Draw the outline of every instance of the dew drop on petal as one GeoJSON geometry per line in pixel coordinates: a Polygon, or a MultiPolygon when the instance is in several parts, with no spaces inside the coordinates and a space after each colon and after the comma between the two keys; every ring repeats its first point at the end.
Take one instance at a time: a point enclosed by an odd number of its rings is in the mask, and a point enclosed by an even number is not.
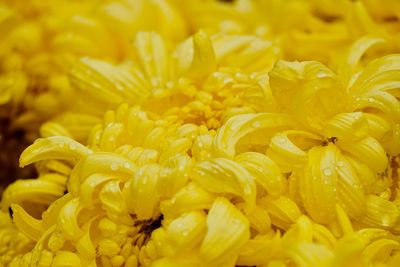
{"type": "Polygon", "coordinates": [[[111,170],[116,171],[118,168],[118,164],[116,163],[112,163],[110,167],[111,170]]]}
{"type": "Polygon", "coordinates": [[[331,176],[332,175],[332,171],[331,168],[326,168],[323,170],[323,174],[326,176],[331,176]]]}

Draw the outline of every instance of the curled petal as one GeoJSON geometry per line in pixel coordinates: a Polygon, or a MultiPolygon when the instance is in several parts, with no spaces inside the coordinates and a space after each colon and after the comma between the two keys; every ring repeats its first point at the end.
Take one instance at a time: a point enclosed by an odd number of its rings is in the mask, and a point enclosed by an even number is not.
{"type": "Polygon", "coordinates": [[[324,246],[319,244],[309,243],[297,243],[288,248],[285,252],[286,256],[297,266],[301,267],[314,266],[329,266],[334,256],[331,250],[324,246]]]}
{"type": "Polygon", "coordinates": [[[235,159],[237,161],[251,173],[259,184],[266,189],[269,194],[273,196],[277,196],[283,193],[286,187],[286,181],[283,176],[277,164],[268,157],[260,153],[252,152],[246,152],[237,156],[235,159]]]}
{"type": "Polygon", "coordinates": [[[198,211],[194,211],[187,213],[183,214],[179,217],[170,223],[167,228],[167,238],[169,242],[175,253],[179,252],[180,253],[185,250],[189,250],[199,245],[203,239],[206,233],[206,217],[204,212],[198,211]]]}
{"type": "Polygon", "coordinates": [[[214,49],[209,37],[206,32],[199,30],[193,37],[193,43],[194,51],[192,63],[188,74],[196,77],[205,75],[210,73],[215,70],[217,64],[214,49]]]}
{"type": "Polygon", "coordinates": [[[187,182],[189,178],[189,174],[192,166],[192,161],[190,157],[185,154],[178,153],[168,159],[168,162],[164,163],[167,165],[160,172],[160,193],[165,197],[170,197],[183,187],[187,182]]]}
{"type": "Polygon", "coordinates": [[[64,194],[65,188],[55,183],[44,180],[34,179],[27,180],[19,180],[10,185],[3,193],[2,202],[1,202],[3,211],[7,211],[8,207],[12,204],[20,204],[27,203],[43,204],[47,205],[51,203],[64,194]]]}
{"type": "Polygon", "coordinates": [[[42,235],[45,229],[42,221],[34,218],[30,215],[20,206],[16,204],[12,204],[11,207],[13,213],[12,218],[13,218],[13,222],[19,231],[20,231],[28,237],[35,241],[38,241],[42,235]]]}
{"type": "Polygon", "coordinates": [[[160,166],[156,164],[152,164],[141,167],[136,173],[133,179],[129,180],[126,184],[123,192],[126,203],[130,212],[135,214],[139,220],[146,220],[154,218],[159,212],[158,208],[160,199],[159,186],[159,179],[160,166]]]}
{"type": "Polygon", "coordinates": [[[353,156],[353,157],[366,165],[376,172],[380,173],[384,171],[388,164],[388,159],[386,153],[380,143],[374,138],[369,136],[354,142],[350,142],[342,140],[338,140],[337,144],[343,152],[344,151],[353,156]]]}
{"type": "Polygon", "coordinates": [[[346,64],[341,71],[348,78],[354,71],[358,64],[359,64],[362,57],[365,53],[366,51],[372,47],[385,43],[385,39],[378,37],[370,35],[366,35],[358,39],[350,48],[345,62],[346,64]]]}
{"type": "Polygon", "coordinates": [[[257,236],[256,238],[248,240],[240,251],[239,256],[236,263],[237,265],[250,266],[261,265],[270,263],[273,259],[278,257],[279,253],[281,253],[282,249],[282,245],[281,238],[279,233],[276,233],[272,239],[269,235],[263,236],[257,236]]]}
{"type": "Polygon", "coordinates": [[[283,237],[283,242],[285,246],[290,246],[290,244],[299,243],[312,243],[313,233],[312,223],[310,219],[306,216],[302,214],[296,221],[288,230],[283,237]]]}
{"type": "Polygon", "coordinates": [[[139,59],[139,63],[146,76],[151,79],[153,87],[164,85],[169,79],[169,59],[165,42],[160,35],[154,32],[139,32],[136,36],[135,42],[134,42],[136,50],[137,55],[139,59]]]}
{"type": "Polygon", "coordinates": [[[78,223],[78,216],[83,207],[81,205],[78,198],[74,198],[64,205],[59,214],[58,219],[58,226],[63,233],[66,239],[76,241],[84,234],[80,227],[78,223]]]}
{"type": "Polygon", "coordinates": [[[100,201],[96,198],[95,193],[100,191],[99,186],[103,185],[108,182],[113,180],[117,180],[118,178],[119,177],[114,174],[107,174],[97,173],[89,176],[81,185],[79,194],[81,202],[85,205],[90,206],[100,201]]]}
{"type": "Polygon", "coordinates": [[[368,133],[373,137],[381,142],[385,139],[391,130],[391,126],[388,120],[381,116],[375,114],[369,113],[364,113],[363,115],[366,119],[368,123],[368,133]]]}
{"type": "Polygon", "coordinates": [[[194,182],[189,182],[186,186],[179,190],[171,199],[163,201],[160,206],[161,211],[165,215],[174,215],[194,210],[198,210],[209,209],[215,198],[215,196],[207,191],[201,186],[194,182]]]}
{"type": "Polygon", "coordinates": [[[370,244],[364,249],[363,254],[367,263],[371,264],[372,262],[376,263],[377,262],[386,262],[390,257],[393,250],[396,250],[400,248],[400,243],[394,240],[386,239],[380,239],[370,244]]]}
{"type": "Polygon", "coordinates": [[[390,229],[397,225],[400,218],[400,213],[399,209],[396,204],[390,201],[374,195],[368,195],[366,198],[366,208],[365,213],[363,217],[359,219],[361,223],[371,227],[377,227],[386,229],[390,229]]]}
{"type": "Polygon", "coordinates": [[[334,73],[321,63],[315,61],[291,62],[279,60],[269,74],[272,93],[280,105],[285,109],[300,123],[305,127],[315,131],[321,131],[326,120],[341,111],[345,104],[345,91],[334,73]]]}
{"type": "Polygon", "coordinates": [[[250,236],[249,223],[246,217],[232,204],[224,198],[217,198],[212,205],[207,217],[207,233],[200,247],[200,254],[202,258],[207,266],[220,266],[235,259],[243,246],[246,243],[250,236]]]}
{"type": "Polygon", "coordinates": [[[103,208],[106,212],[109,218],[113,219],[122,223],[131,224],[133,223],[133,221],[128,213],[128,209],[126,205],[125,199],[123,197],[120,187],[120,182],[116,180],[111,180],[106,183],[102,188],[99,194],[99,198],[103,208]]]}
{"type": "Polygon", "coordinates": [[[102,134],[100,140],[99,147],[100,147],[102,151],[115,151],[116,149],[119,145],[119,136],[123,133],[124,129],[124,126],[120,123],[110,123],[103,129],[102,134]]]}
{"type": "Polygon", "coordinates": [[[111,173],[118,174],[120,178],[127,178],[133,175],[137,168],[131,161],[124,157],[114,153],[106,152],[99,152],[94,154],[89,155],[80,160],[75,166],[72,172],[68,182],[68,189],[70,193],[74,194],[78,194],[80,190],[80,184],[84,182],[90,175],[97,173],[111,173]]]}
{"type": "Polygon", "coordinates": [[[47,210],[43,212],[42,216],[44,225],[47,228],[49,228],[57,223],[58,216],[60,212],[60,211],[64,206],[64,205],[68,203],[72,198],[71,194],[68,193],[51,203],[51,204],[47,209],[47,210]]]}
{"type": "Polygon", "coordinates": [[[88,58],[82,58],[74,65],[70,72],[70,80],[72,85],[80,90],[85,94],[100,101],[112,104],[118,104],[124,102],[139,103],[147,97],[149,93],[147,90],[148,86],[144,85],[142,80],[143,78],[136,74],[128,68],[123,66],[115,66],[106,62],[88,58]]]}
{"type": "Polygon", "coordinates": [[[361,179],[348,161],[346,161],[344,157],[340,157],[336,167],[337,172],[338,176],[337,187],[337,196],[338,202],[343,208],[346,212],[351,218],[357,218],[363,215],[365,208],[365,194],[361,179]]]}
{"type": "Polygon", "coordinates": [[[316,222],[323,223],[327,223],[334,219],[338,174],[336,168],[336,166],[340,153],[339,149],[333,144],[330,144],[325,147],[316,147],[311,149],[308,154],[309,158],[308,163],[305,169],[304,175],[299,177],[299,186],[300,194],[304,204],[304,206],[308,213],[316,222]]]}
{"type": "Polygon", "coordinates": [[[194,166],[193,175],[193,179],[199,184],[209,191],[215,193],[231,193],[240,196],[249,204],[254,205],[256,198],[256,187],[254,178],[247,170],[237,163],[231,160],[222,158],[217,158],[202,162],[194,166]]]}
{"type": "Polygon", "coordinates": [[[336,247],[337,242],[336,238],[331,231],[324,226],[319,224],[315,224],[315,222],[312,226],[313,230],[313,238],[317,244],[318,243],[319,243],[327,247],[332,249],[336,247]]]}
{"type": "Polygon", "coordinates": [[[79,256],[75,253],[68,251],[59,251],[55,256],[52,263],[52,266],[57,267],[83,267],[82,262],[79,256]]]}
{"type": "MultiPolygon", "coordinates": [[[[290,126],[290,122],[289,118],[282,114],[266,113],[259,113],[257,114],[251,114],[237,115],[230,118],[218,131],[214,141],[214,145],[217,152],[228,157],[233,157],[236,153],[236,147],[242,138],[251,134],[253,135],[258,134],[262,135],[262,139],[255,141],[265,144],[268,142],[267,133],[282,130],[290,126]]],[[[254,145],[254,139],[252,139],[254,145]]]]}
{"type": "Polygon", "coordinates": [[[74,140],[70,138],[61,136],[54,136],[52,137],[42,138],[38,139],[31,145],[25,149],[20,158],[20,166],[23,167],[32,163],[35,162],[48,159],[63,159],[76,160],[81,158],[93,152],[92,151],[74,140]]]}
{"type": "Polygon", "coordinates": [[[336,115],[332,118],[326,123],[324,131],[324,135],[330,138],[334,137],[340,140],[344,139],[345,140],[356,140],[365,137],[368,133],[368,124],[364,117],[362,112],[356,112],[352,113],[343,113],[336,115]]]}
{"type": "Polygon", "coordinates": [[[260,199],[260,205],[265,206],[271,218],[272,224],[282,229],[287,230],[302,214],[299,208],[295,202],[289,198],[285,196],[281,196],[277,198],[267,197],[260,199]]]}
{"type": "Polygon", "coordinates": [[[250,227],[256,231],[260,234],[266,234],[271,231],[271,220],[267,210],[265,207],[258,205],[256,207],[252,207],[244,204],[243,211],[247,217],[250,223],[250,227]]]}
{"type": "Polygon", "coordinates": [[[306,164],[308,156],[306,151],[312,147],[317,146],[322,144],[324,140],[318,135],[303,131],[290,130],[277,133],[277,134],[272,137],[268,148],[266,154],[271,157],[271,159],[275,161],[284,172],[291,172],[300,168],[306,164]]]}

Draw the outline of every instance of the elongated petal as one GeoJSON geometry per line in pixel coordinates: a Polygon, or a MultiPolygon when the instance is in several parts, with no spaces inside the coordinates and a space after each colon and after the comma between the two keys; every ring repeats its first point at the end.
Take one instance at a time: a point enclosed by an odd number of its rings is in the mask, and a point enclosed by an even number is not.
{"type": "Polygon", "coordinates": [[[151,79],[151,84],[155,87],[164,85],[169,79],[169,63],[168,59],[166,46],[164,41],[158,33],[152,32],[139,32],[136,37],[135,42],[135,46],[140,65],[147,77],[151,79]]]}
{"type": "Polygon", "coordinates": [[[282,229],[287,230],[302,214],[299,208],[295,202],[289,198],[285,196],[281,196],[277,198],[267,197],[260,199],[260,205],[265,206],[271,218],[272,224],[282,229]]]}
{"type": "Polygon", "coordinates": [[[146,86],[142,83],[142,78],[123,66],[115,66],[106,62],[88,58],[83,58],[73,66],[70,72],[70,80],[72,84],[86,95],[103,102],[113,104],[118,104],[124,102],[129,102],[133,104],[140,103],[147,97],[149,93],[146,86]]]}
{"type": "Polygon", "coordinates": [[[355,142],[349,142],[340,140],[337,143],[341,150],[345,151],[361,162],[365,164],[374,171],[379,173],[384,171],[386,169],[388,162],[387,156],[383,148],[379,142],[375,138],[371,137],[367,137],[355,142]]]}
{"type": "Polygon", "coordinates": [[[75,253],[68,251],[61,251],[57,253],[57,254],[54,258],[52,264],[52,266],[57,267],[81,267],[82,265],[82,263],[80,257],[75,253]]]}
{"type": "Polygon", "coordinates": [[[238,258],[236,264],[239,265],[249,266],[267,264],[270,262],[281,253],[282,247],[280,234],[276,233],[272,239],[268,236],[257,236],[256,238],[248,240],[241,250],[238,258]]]}
{"type": "Polygon", "coordinates": [[[364,249],[363,254],[365,258],[367,263],[378,262],[385,262],[389,259],[392,252],[392,251],[397,249],[400,247],[400,243],[394,240],[386,239],[382,239],[373,242],[364,249]]]}
{"type": "Polygon", "coordinates": [[[189,75],[193,75],[194,77],[198,76],[202,76],[210,73],[215,70],[217,62],[216,63],[216,58],[213,46],[210,40],[208,34],[202,31],[198,31],[193,37],[193,42],[194,52],[193,57],[192,64],[189,71],[189,75]]]}
{"type": "Polygon", "coordinates": [[[81,202],[86,205],[90,206],[98,202],[100,200],[95,197],[95,192],[100,192],[99,186],[103,185],[108,182],[112,180],[116,180],[119,178],[114,174],[109,174],[95,173],[97,174],[90,175],[81,185],[79,194],[81,202]]]}
{"type": "Polygon", "coordinates": [[[13,222],[19,231],[20,231],[33,240],[38,241],[45,229],[42,221],[34,218],[30,215],[20,206],[16,204],[11,204],[11,208],[13,212],[13,222]]]}
{"type": "Polygon", "coordinates": [[[11,204],[21,204],[24,202],[39,204],[44,204],[48,205],[58,198],[64,194],[65,188],[55,183],[43,180],[30,179],[28,180],[19,180],[15,182],[8,187],[3,194],[2,203],[2,209],[6,212],[8,208],[11,204]]]}
{"type": "Polygon", "coordinates": [[[360,222],[368,226],[373,227],[379,227],[385,229],[390,229],[394,227],[397,223],[400,217],[400,213],[399,209],[396,204],[390,201],[374,195],[368,195],[366,199],[366,209],[365,213],[363,217],[359,219],[360,222]]]}
{"type": "Polygon", "coordinates": [[[54,137],[43,138],[39,139],[25,150],[21,155],[20,160],[20,166],[23,167],[30,164],[41,160],[52,159],[63,159],[76,160],[81,158],[91,153],[92,151],[74,140],[70,138],[61,136],[52,136],[54,137]]]}
{"type": "Polygon", "coordinates": [[[124,189],[124,197],[127,205],[130,212],[135,213],[138,219],[143,220],[151,219],[155,217],[159,212],[158,204],[160,199],[159,188],[159,178],[160,166],[156,164],[147,165],[140,168],[135,175],[126,185],[124,189]]]}
{"type": "Polygon", "coordinates": [[[310,215],[316,222],[327,223],[333,219],[335,210],[337,183],[338,175],[335,167],[340,154],[340,152],[336,146],[330,143],[327,147],[316,147],[310,150],[308,154],[309,156],[308,164],[305,170],[304,175],[300,177],[299,189],[305,208],[310,215]]]}
{"type": "Polygon", "coordinates": [[[355,140],[360,139],[364,137],[368,134],[368,126],[367,122],[363,116],[363,112],[355,112],[353,113],[342,113],[335,116],[328,121],[326,125],[324,130],[325,136],[332,138],[333,137],[337,138],[341,140],[355,140]]]}
{"type": "Polygon", "coordinates": [[[305,127],[315,131],[320,131],[327,119],[341,111],[345,103],[345,90],[340,84],[335,74],[324,65],[315,61],[291,62],[279,60],[269,74],[271,90],[278,103],[284,107],[295,119],[305,127]]]}
{"type": "Polygon", "coordinates": [[[215,196],[207,191],[201,186],[194,182],[190,182],[184,187],[175,194],[171,199],[161,202],[160,208],[164,215],[172,215],[179,214],[185,212],[197,210],[209,209],[215,198],[215,196]]]}
{"type": "Polygon", "coordinates": [[[264,113],[260,113],[258,114],[253,114],[237,115],[231,118],[219,129],[215,138],[214,145],[218,153],[228,157],[232,157],[235,156],[236,144],[244,137],[248,135],[258,133],[263,134],[263,141],[264,145],[269,140],[265,137],[272,132],[282,130],[289,127],[290,121],[284,114],[264,113]]]}
{"type": "Polygon", "coordinates": [[[208,266],[219,266],[236,258],[240,250],[249,238],[250,234],[249,229],[249,223],[246,217],[232,204],[224,198],[217,198],[214,202],[207,216],[207,234],[201,245],[200,252],[201,257],[208,266]]]}
{"type": "Polygon", "coordinates": [[[284,252],[287,256],[295,265],[300,267],[315,266],[329,266],[332,260],[334,255],[329,249],[324,246],[319,244],[307,243],[298,243],[289,248],[284,252]]]}
{"type": "Polygon", "coordinates": [[[346,161],[344,157],[340,157],[337,163],[336,169],[338,174],[337,187],[337,196],[338,202],[344,209],[348,215],[352,218],[358,218],[364,214],[365,208],[365,194],[363,186],[361,182],[362,177],[359,177],[356,172],[348,161],[346,161]]]}
{"type": "Polygon", "coordinates": [[[266,189],[269,194],[273,196],[277,196],[283,193],[286,187],[286,181],[283,176],[277,164],[268,157],[260,153],[252,152],[247,152],[239,155],[235,159],[252,174],[257,182],[266,189]]]}
{"type": "Polygon", "coordinates": [[[323,142],[323,138],[315,134],[308,132],[302,131],[290,130],[277,133],[272,137],[268,148],[266,154],[279,165],[283,172],[290,172],[298,170],[306,164],[308,158],[307,154],[307,150],[315,146],[321,145],[323,142]]]}
{"type": "Polygon", "coordinates": [[[201,162],[194,167],[193,176],[194,181],[195,181],[209,191],[215,193],[231,193],[241,197],[250,204],[255,205],[256,191],[255,178],[244,168],[237,163],[231,160],[222,158],[217,158],[207,161],[201,162]]]}
{"type": "Polygon", "coordinates": [[[260,205],[255,206],[257,207],[252,207],[247,205],[243,205],[243,211],[248,219],[250,223],[250,227],[256,231],[260,234],[266,234],[271,231],[271,221],[270,217],[266,208],[260,205]]]}
{"type": "Polygon", "coordinates": [[[189,250],[199,245],[205,236],[206,232],[206,217],[204,213],[200,211],[195,211],[183,214],[179,217],[170,223],[167,228],[167,238],[169,241],[175,252],[179,252],[182,253],[182,251],[189,250]]]}
{"type": "Polygon", "coordinates": [[[58,218],[58,226],[63,233],[66,239],[77,241],[84,234],[80,227],[78,221],[78,216],[83,207],[81,205],[78,198],[75,198],[66,203],[60,211],[58,218]]]}
{"type": "Polygon", "coordinates": [[[114,153],[104,152],[100,152],[98,153],[92,154],[85,157],[81,160],[75,166],[72,172],[68,182],[68,190],[73,194],[78,194],[80,189],[80,184],[84,182],[90,175],[97,173],[113,173],[118,174],[120,178],[127,178],[133,175],[137,168],[130,160],[124,157],[114,153]]]}
{"type": "Polygon", "coordinates": [[[133,221],[128,213],[128,209],[120,188],[120,182],[116,180],[111,180],[106,183],[102,188],[99,194],[99,198],[104,210],[106,211],[109,218],[113,219],[122,223],[131,224],[133,223],[133,221]]]}

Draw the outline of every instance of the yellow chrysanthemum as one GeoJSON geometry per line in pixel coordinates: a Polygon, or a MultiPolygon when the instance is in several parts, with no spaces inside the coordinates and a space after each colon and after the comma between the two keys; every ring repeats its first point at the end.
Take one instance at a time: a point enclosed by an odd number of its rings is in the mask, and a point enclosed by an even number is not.
{"type": "Polygon", "coordinates": [[[77,59],[83,56],[88,56],[120,63],[131,53],[131,40],[139,30],[156,30],[171,43],[183,40],[187,34],[186,26],[181,15],[174,5],[166,1],[141,1],[121,0],[100,2],[91,0],[76,2],[62,0],[39,2],[41,1],[18,1],[3,1],[0,6],[0,29],[2,33],[2,42],[0,46],[0,112],[1,128],[0,135],[21,145],[7,145],[6,151],[2,152],[0,164],[10,169],[0,176],[0,180],[9,181],[12,176],[19,176],[30,177],[33,173],[25,174],[17,171],[14,166],[17,158],[7,155],[15,150],[18,155],[27,144],[37,138],[39,128],[43,122],[54,117],[64,111],[73,109],[73,103],[76,98],[75,90],[68,80],[68,72],[77,59]],[[158,18],[158,22],[149,19],[146,14],[151,10],[158,18]]]}
{"type": "Polygon", "coordinates": [[[58,0],[53,3],[6,1],[1,7],[5,40],[0,47],[0,66],[5,88],[1,95],[5,110],[15,107],[16,120],[6,116],[12,128],[30,122],[31,129],[40,129],[41,137],[22,152],[19,163],[21,167],[34,164],[37,178],[16,181],[7,187],[2,196],[0,219],[0,266],[74,267],[79,266],[107,267],[168,266],[228,267],[243,266],[272,267],[344,267],[349,266],[394,267],[400,264],[399,162],[400,158],[400,63],[398,32],[399,21],[398,2],[391,0],[384,6],[373,0],[348,1],[278,0],[239,0],[231,2],[204,0],[69,2],[58,0]],[[21,46],[23,40],[32,41],[32,48],[21,46]],[[66,94],[58,94],[54,86],[66,94]],[[150,15],[160,18],[154,22],[150,15]]]}

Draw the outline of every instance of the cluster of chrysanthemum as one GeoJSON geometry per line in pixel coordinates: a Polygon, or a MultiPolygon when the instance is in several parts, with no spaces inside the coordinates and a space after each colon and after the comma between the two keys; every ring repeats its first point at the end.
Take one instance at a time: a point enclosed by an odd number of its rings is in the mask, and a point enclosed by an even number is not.
{"type": "Polygon", "coordinates": [[[2,196],[0,218],[0,266],[76,267],[80,266],[231,267],[237,266],[292,267],[400,266],[400,57],[399,50],[400,4],[395,0],[387,1],[387,6],[373,0],[356,1],[240,0],[227,3],[213,0],[179,0],[45,1],[21,1],[5,1],[0,8],[0,28],[6,34],[0,48],[0,87],[1,112],[15,127],[40,136],[20,155],[20,167],[34,164],[39,177],[16,181],[7,187],[2,196]]]}

